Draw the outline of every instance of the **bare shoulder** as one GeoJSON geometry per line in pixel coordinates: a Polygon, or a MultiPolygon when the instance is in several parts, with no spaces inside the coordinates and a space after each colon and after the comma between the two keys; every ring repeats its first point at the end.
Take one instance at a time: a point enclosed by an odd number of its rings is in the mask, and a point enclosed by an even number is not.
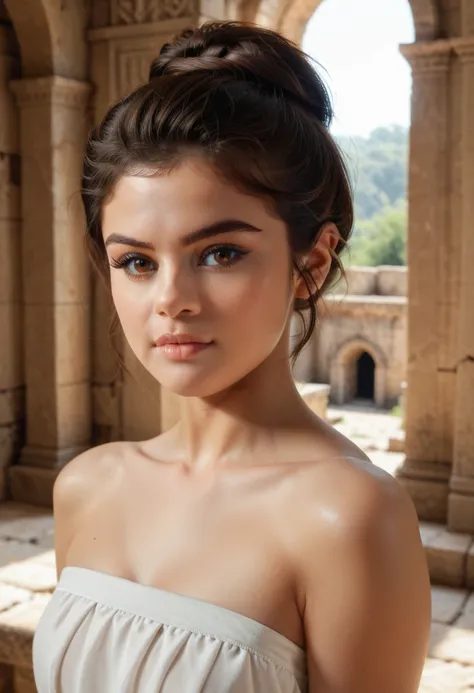
{"type": "Polygon", "coordinates": [[[81,506],[88,505],[93,502],[99,488],[103,494],[104,487],[103,482],[107,481],[107,486],[118,482],[123,472],[127,451],[131,448],[130,444],[122,442],[114,442],[91,448],[75,458],[62,468],[55,481],[53,492],[53,503],[55,512],[61,510],[67,510],[71,512],[79,511],[81,506]]]}
{"type": "Polygon", "coordinates": [[[330,693],[343,690],[364,693],[380,691],[403,693],[417,690],[427,646],[430,623],[430,585],[415,508],[407,492],[392,476],[363,459],[346,458],[316,465],[309,471],[298,508],[300,523],[297,563],[310,675],[315,689],[330,693]]]}
{"type": "Polygon", "coordinates": [[[342,544],[346,540],[353,542],[357,536],[361,542],[370,532],[387,531],[390,524],[394,524],[400,531],[402,524],[418,534],[418,524],[415,508],[408,494],[398,481],[389,474],[366,459],[350,457],[340,457],[309,466],[302,478],[302,493],[300,507],[301,520],[307,529],[301,536],[313,542],[315,533],[322,539],[328,539],[332,543],[336,537],[342,544]]]}
{"type": "Polygon", "coordinates": [[[85,518],[92,516],[96,509],[105,503],[123,482],[130,443],[114,442],[89,449],[69,462],[59,473],[54,484],[53,495],[56,564],[58,577],[66,564],[69,549],[85,518]]]}

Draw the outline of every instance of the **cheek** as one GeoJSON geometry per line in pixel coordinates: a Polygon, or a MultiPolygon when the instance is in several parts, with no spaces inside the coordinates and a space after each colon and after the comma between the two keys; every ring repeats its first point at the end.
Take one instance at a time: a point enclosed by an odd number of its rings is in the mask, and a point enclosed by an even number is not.
{"type": "Polygon", "coordinates": [[[265,263],[237,277],[229,277],[229,281],[222,281],[221,286],[213,292],[214,298],[214,305],[221,315],[226,317],[230,325],[236,333],[252,333],[263,337],[267,334],[271,340],[285,325],[291,299],[290,294],[291,290],[290,279],[286,263],[281,262],[265,263]]]}
{"type": "MultiPolygon", "coordinates": [[[[125,333],[129,337],[129,331],[139,324],[143,324],[148,318],[150,309],[149,294],[139,282],[134,283],[125,277],[117,277],[111,279],[111,288],[112,296],[116,311],[125,333]]],[[[139,334],[134,329],[131,336],[139,337],[139,334]]]]}

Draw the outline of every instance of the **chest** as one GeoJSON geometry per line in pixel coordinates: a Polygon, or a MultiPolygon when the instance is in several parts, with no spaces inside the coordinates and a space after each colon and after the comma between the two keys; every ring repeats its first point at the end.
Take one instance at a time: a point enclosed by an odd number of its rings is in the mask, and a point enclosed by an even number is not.
{"type": "Polygon", "coordinates": [[[281,633],[297,644],[304,645],[303,630],[296,597],[295,570],[283,530],[291,521],[291,509],[285,499],[288,494],[274,478],[247,483],[189,483],[166,473],[149,476],[136,474],[119,502],[106,504],[85,522],[74,546],[79,564],[124,577],[133,581],[207,601],[247,616],[281,633]]]}

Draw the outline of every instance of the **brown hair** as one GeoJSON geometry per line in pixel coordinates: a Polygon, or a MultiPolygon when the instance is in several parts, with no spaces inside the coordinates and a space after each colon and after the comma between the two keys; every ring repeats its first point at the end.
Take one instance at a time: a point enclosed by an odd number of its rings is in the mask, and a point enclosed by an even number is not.
{"type": "Polygon", "coordinates": [[[315,326],[317,300],[342,272],[339,256],[352,232],[353,212],[351,188],[343,157],[328,130],[333,114],[327,89],[308,58],[298,47],[273,31],[238,22],[209,22],[199,28],[186,30],[164,46],[150,68],[149,81],[112,107],[99,126],[92,131],[85,151],[82,196],[87,222],[89,249],[97,267],[107,278],[109,273],[101,226],[101,209],[121,175],[140,171],[165,172],[178,165],[193,151],[198,151],[227,178],[250,194],[266,198],[287,226],[293,269],[302,275],[311,297],[307,300],[295,299],[294,309],[303,317],[304,335],[291,353],[293,361],[310,338],[315,326]],[[299,258],[317,243],[322,226],[333,221],[341,237],[333,255],[330,272],[323,286],[317,287],[308,273],[300,267],[299,258]],[[305,311],[309,311],[309,322],[305,321],[305,311]]]}

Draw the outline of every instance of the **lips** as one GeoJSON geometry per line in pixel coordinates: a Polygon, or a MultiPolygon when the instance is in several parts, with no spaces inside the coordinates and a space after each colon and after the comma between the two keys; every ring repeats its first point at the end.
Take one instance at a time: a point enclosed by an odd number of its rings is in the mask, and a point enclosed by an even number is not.
{"type": "Polygon", "coordinates": [[[194,335],[186,333],[178,334],[165,333],[160,338],[155,341],[155,345],[158,347],[169,345],[199,344],[205,345],[210,343],[210,342],[194,335]]]}

